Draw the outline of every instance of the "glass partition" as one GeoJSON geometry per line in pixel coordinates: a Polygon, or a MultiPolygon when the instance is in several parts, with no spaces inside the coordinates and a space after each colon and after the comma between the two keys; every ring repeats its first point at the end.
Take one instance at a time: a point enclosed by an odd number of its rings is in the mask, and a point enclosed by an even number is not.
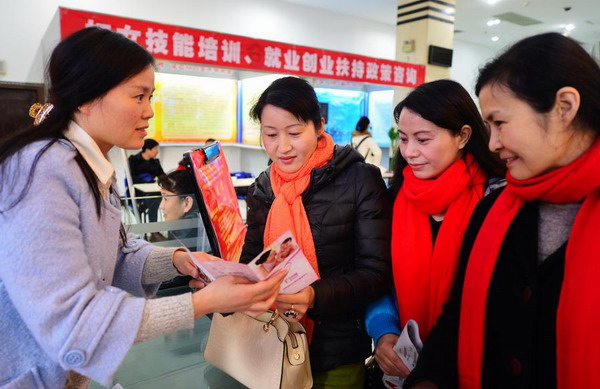
{"type": "MultiPolygon", "coordinates": [[[[226,389],[241,389],[246,387],[207,362],[203,356],[207,341],[211,321],[209,317],[205,316],[195,321],[194,329],[182,330],[156,338],[133,346],[116,373],[113,382],[107,389],[111,388],[118,383],[124,388],[131,389],[197,388],[226,389]]],[[[94,381],[89,387],[93,389],[106,388],[94,381]]]]}
{"type": "Polygon", "coordinates": [[[199,251],[210,252],[211,250],[201,216],[198,211],[197,207],[187,209],[186,200],[193,194],[187,195],[176,195],[163,197],[159,196],[129,197],[121,197],[122,221],[127,232],[138,238],[147,240],[158,246],[167,247],[177,247],[184,246],[193,251],[199,251]],[[148,202],[150,200],[160,202],[157,222],[148,222],[145,214],[148,210],[140,205],[148,202]],[[138,207],[139,219],[135,216],[134,205],[138,207]]]}
{"type": "MultiPolygon", "coordinates": [[[[211,322],[210,316],[204,316],[195,321],[194,329],[179,331],[161,336],[133,346],[118,370],[112,383],[108,389],[119,383],[123,388],[133,389],[194,388],[237,389],[246,388],[234,379],[208,363],[203,356],[207,341],[211,322]]],[[[163,196],[121,197],[122,221],[129,236],[149,240],[155,245],[177,247],[184,245],[192,250],[209,252],[210,248],[205,232],[201,217],[197,209],[184,212],[176,207],[182,204],[189,195],[167,197],[166,202],[173,200],[172,208],[166,205],[163,196]],[[133,210],[142,200],[155,199],[161,201],[157,222],[147,223],[142,209],[138,220],[133,210]]],[[[157,298],[192,291],[187,285],[189,278],[177,277],[186,279],[179,285],[172,285],[174,280],[162,284],[157,298]]],[[[106,388],[93,381],[89,387],[93,389],[106,388]]]]}

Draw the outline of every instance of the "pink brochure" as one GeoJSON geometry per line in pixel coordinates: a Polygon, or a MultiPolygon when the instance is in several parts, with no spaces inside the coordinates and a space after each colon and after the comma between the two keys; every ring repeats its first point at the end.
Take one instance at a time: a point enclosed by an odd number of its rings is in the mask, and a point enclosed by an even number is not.
{"type": "Polygon", "coordinates": [[[320,278],[316,273],[300,249],[292,234],[288,231],[281,236],[248,264],[226,261],[200,261],[190,253],[191,257],[201,273],[201,279],[208,282],[223,276],[230,275],[244,277],[251,281],[257,282],[268,278],[283,269],[288,270],[288,274],[282,283],[279,293],[284,294],[292,294],[300,291],[320,278]]]}

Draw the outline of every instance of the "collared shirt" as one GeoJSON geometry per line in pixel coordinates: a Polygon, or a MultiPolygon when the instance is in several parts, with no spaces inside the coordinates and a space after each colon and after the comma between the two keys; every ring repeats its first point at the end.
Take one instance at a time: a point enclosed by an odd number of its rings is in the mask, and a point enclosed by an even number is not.
{"type": "Polygon", "coordinates": [[[77,149],[96,175],[100,183],[105,186],[111,186],[115,170],[111,163],[102,153],[99,147],[89,134],[73,121],[71,121],[67,130],[64,135],[77,149]]]}

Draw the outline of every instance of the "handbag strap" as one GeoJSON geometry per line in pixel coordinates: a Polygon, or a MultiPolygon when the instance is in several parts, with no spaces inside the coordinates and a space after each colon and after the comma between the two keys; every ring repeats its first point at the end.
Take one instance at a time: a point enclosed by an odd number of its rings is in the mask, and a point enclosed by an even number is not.
{"type": "MultiPolygon", "coordinates": [[[[363,142],[369,138],[371,138],[371,135],[367,135],[362,139],[361,140],[356,146],[352,146],[358,151],[358,149],[363,142]]],[[[363,157],[364,158],[366,159],[369,154],[371,153],[370,148],[368,148],[367,151],[363,157]]]]}
{"type": "Polygon", "coordinates": [[[362,139],[361,140],[356,146],[352,146],[356,149],[358,149],[363,142],[367,139],[371,137],[372,136],[368,135],[366,136],[362,139]]]}

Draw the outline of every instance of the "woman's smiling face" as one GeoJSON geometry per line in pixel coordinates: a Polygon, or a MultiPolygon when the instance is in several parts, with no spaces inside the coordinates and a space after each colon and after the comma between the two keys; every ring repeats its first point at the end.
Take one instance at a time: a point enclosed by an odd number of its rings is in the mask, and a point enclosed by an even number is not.
{"type": "Polygon", "coordinates": [[[400,135],[399,149],[402,156],[407,162],[416,177],[422,179],[428,179],[435,178],[442,174],[449,166],[462,157],[462,150],[467,142],[458,135],[454,135],[447,129],[440,127],[425,119],[415,112],[405,107],[400,114],[398,122],[398,128],[400,135]]]}
{"type": "Polygon", "coordinates": [[[548,113],[541,113],[534,111],[530,105],[517,97],[504,85],[495,83],[486,85],[480,90],[479,99],[484,119],[490,130],[490,150],[499,154],[500,159],[504,160],[512,177],[519,180],[524,180],[538,176],[570,163],[574,158],[573,150],[574,142],[579,142],[580,138],[560,120],[558,109],[553,109],[548,113]]]}

